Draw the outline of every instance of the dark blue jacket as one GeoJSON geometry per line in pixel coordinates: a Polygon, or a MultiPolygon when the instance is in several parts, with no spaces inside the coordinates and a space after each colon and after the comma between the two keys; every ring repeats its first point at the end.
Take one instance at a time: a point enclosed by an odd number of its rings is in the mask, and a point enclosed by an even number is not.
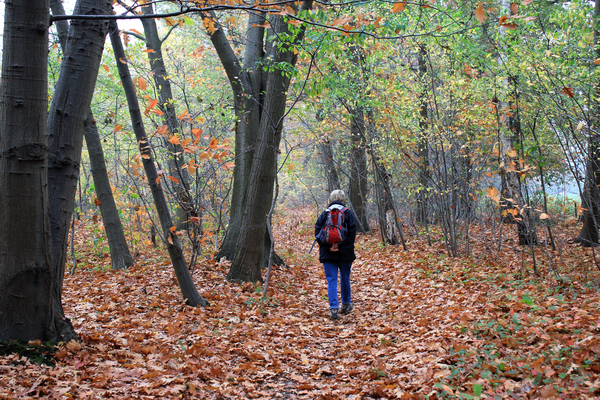
{"type": "MultiPolygon", "coordinates": [[[[347,208],[344,212],[344,223],[347,230],[347,239],[338,245],[339,251],[335,252],[330,252],[331,245],[318,240],[320,252],[319,257],[319,262],[354,261],[356,258],[354,251],[354,247],[356,235],[356,225],[355,218],[351,210],[347,208]]],[[[327,217],[327,211],[323,211],[317,220],[315,227],[315,237],[317,236],[325,224],[327,217]]],[[[335,201],[328,205],[330,206],[336,204],[344,206],[343,202],[335,201]]]]}

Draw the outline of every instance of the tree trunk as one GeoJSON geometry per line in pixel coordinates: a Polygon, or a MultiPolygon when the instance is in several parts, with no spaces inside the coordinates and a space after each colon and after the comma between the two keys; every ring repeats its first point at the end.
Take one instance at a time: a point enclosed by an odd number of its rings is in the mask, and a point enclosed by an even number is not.
{"type": "Polygon", "coordinates": [[[420,45],[417,59],[418,65],[418,73],[422,88],[419,99],[419,131],[417,145],[417,153],[419,169],[418,174],[418,180],[419,184],[417,196],[417,209],[416,216],[417,222],[427,225],[429,222],[428,217],[430,205],[429,194],[428,190],[431,185],[431,177],[429,163],[429,139],[428,128],[429,124],[427,84],[426,82],[427,76],[427,49],[424,45],[420,45]]]}
{"type": "Polygon", "coordinates": [[[0,311],[0,339],[57,341],[59,337],[54,325],[55,312],[52,293],[54,281],[48,211],[47,178],[47,165],[48,149],[46,137],[47,117],[47,55],[49,16],[49,1],[31,0],[5,1],[2,76],[0,91],[0,222],[0,311]]]}
{"type": "Polygon", "coordinates": [[[111,256],[111,264],[113,270],[126,268],[133,265],[133,259],[130,253],[127,242],[112,191],[105,163],[104,154],[96,123],[90,110],[86,121],[85,134],[85,138],[90,160],[92,174],[94,182],[96,195],[98,200],[103,222],[109,245],[111,256]]]}
{"type": "MultiPolygon", "coordinates": [[[[111,255],[112,269],[119,269],[128,267],[133,264],[133,259],[130,254],[129,250],[112,192],[108,175],[101,143],[94,117],[90,108],[87,118],[84,123],[85,125],[84,134],[89,154],[92,175],[94,180],[96,191],[96,195],[100,203],[100,208],[110,249],[111,255]]],[[[67,46],[67,40],[69,25],[66,20],[55,21],[55,22],[63,52],[67,46]]],[[[54,15],[65,15],[64,8],[61,0],[50,0],[50,6],[54,15]]]]}
{"type": "MultiPolygon", "coordinates": [[[[235,135],[235,165],[233,173],[233,185],[229,215],[229,224],[220,249],[215,258],[222,258],[233,259],[241,227],[241,219],[244,195],[247,190],[252,162],[256,145],[262,112],[262,102],[264,97],[263,74],[266,74],[260,66],[264,56],[264,29],[265,15],[260,13],[250,13],[246,33],[246,43],[243,67],[230,45],[223,30],[214,19],[217,29],[209,36],[229,79],[233,92],[235,112],[237,119],[235,135]]],[[[207,20],[211,19],[206,15],[207,20]]]]}
{"type": "MultiPolygon", "coordinates": [[[[163,113],[163,120],[168,129],[170,136],[181,134],[179,120],[177,116],[171,87],[162,53],[162,41],[159,36],[155,19],[142,19],[149,62],[158,95],[158,107],[163,113]]],[[[176,217],[177,229],[185,229],[188,225],[188,221],[192,214],[192,205],[190,197],[190,178],[186,168],[182,168],[184,161],[181,146],[172,144],[167,137],[163,141],[169,153],[168,164],[170,175],[178,180],[173,185],[175,196],[179,204],[177,208],[176,217]]],[[[142,6],[143,15],[154,15],[153,6],[150,2],[149,5],[142,6]]]]}
{"type": "MultiPolygon", "coordinates": [[[[288,87],[291,80],[279,66],[283,63],[290,65],[294,65],[296,61],[292,46],[274,44],[268,41],[266,53],[274,68],[269,72],[264,84],[264,98],[262,104],[262,113],[258,131],[259,137],[253,159],[246,191],[244,195],[240,231],[231,267],[227,277],[232,281],[262,281],[261,271],[264,255],[264,234],[267,227],[267,217],[272,200],[277,164],[277,156],[283,125],[288,87]]],[[[290,34],[287,23],[281,15],[274,15],[270,21],[272,33],[285,36],[290,34]]],[[[304,31],[302,31],[296,40],[301,40],[304,31]]]]}
{"type": "MultiPolygon", "coordinates": [[[[334,190],[341,189],[341,186],[335,162],[333,147],[330,137],[326,137],[321,141],[319,143],[320,153],[327,182],[327,188],[328,194],[334,190]]],[[[317,123],[321,124],[324,119],[323,110],[321,109],[317,112],[316,119],[317,123]]]]}
{"type": "MultiPolygon", "coordinates": [[[[575,241],[586,247],[597,246],[599,239],[600,217],[600,136],[596,133],[600,125],[600,103],[596,97],[591,112],[590,125],[592,125],[592,129],[588,131],[588,149],[584,187],[582,198],[583,219],[584,223],[580,232],[575,241]]],[[[594,41],[596,57],[600,57],[600,32],[598,28],[598,24],[600,20],[600,0],[596,0],[594,11],[594,41]]],[[[596,94],[600,93],[600,84],[595,86],[595,90],[596,94]]]]}
{"type": "MultiPolygon", "coordinates": [[[[268,207],[271,202],[276,165],[273,161],[281,138],[282,119],[285,111],[286,91],[289,85],[289,79],[284,76],[277,62],[286,62],[294,65],[297,57],[288,49],[280,48],[274,37],[274,33],[287,32],[287,25],[281,21],[281,16],[275,16],[265,38],[265,14],[252,12],[249,16],[243,66],[231,47],[223,29],[214,15],[204,13],[203,18],[212,42],[224,68],[232,88],[237,120],[235,148],[235,163],[229,223],[225,237],[216,258],[226,258],[234,260],[227,278],[234,280],[260,281],[260,266],[266,264],[268,254],[262,250],[271,246],[267,241],[266,213],[253,219],[250,214],[259,213],[260,201],[264,200],[268,207]],[[261,154],[256,158],[261,146],[277,146],[267,151],[263,148],[261,154]],[[259,222],[261,233],[255,235],[258,226],[247,226],[255,222],[259,222]],[[249,254],[247,259],[238,254],[247,250],[249,254]],[[276,96],[280,104],[276,104],[269,96],[276,96]],[[275,70],[267,72],[263,69],[270,66],[275,70]],[[262,261],[254,262],[260,253],[262,261]],[[239,265],[243,257],[245,265],[239,265]],[[247,242],[248,234],[252,239],[247,242]],[[265,161],[264,165],[256,164],[265,161]],[[256,210],[248,209],[256,206],[256,210]]],[[[304,27],[296,37],[296,42],[302,41],[304,33],[304,27]]],[[[306,0],[302,5],[303,10],[311,7],[312,1],[306,0]]],[[[281,259],[275,255],[275,263],[281,259]]]]}
{"type": "Polygon", "coordinates": [[[357,231],[365,233],[371,230],[369,225],[367,213],[367,165],[365,135],[365,125],[364,112],[360,106],[355,109],[350,109],[351,115],[350,137],[351,143],[350,176],[350,182],[349,199],[357,220],[357,231]]]}
{"type": "Polygon", "coordinates": [[[330,139],[326,138],[319,143],[320,150],[322,161],[324,168],[327,181],[327,188],[329,194],[334,190],[341,189],[341,186],[334,159],[333,147],[330,139]]]}
{"type": "Polygon", "coordinates": [[[159,177],[150,148],[149,140],[146,134],[140,109],[133,82],[129,70],[126,57],[121,40],[116,22],[111,20],[109,28],[111,41],[120,77],[126,96],[133,128],[139,147],[144,168],[152,194],[169,254],[179,286],[186,303],[192,306],[204,306],[208,303],[198,292],[194,284],[192,276],[187,266],[179,239],[176,233],[164,193],[159,183],[159,177]]]}
{"type": "MultiPolygon", "coordinates": [[[[48,143],[49,147],[48,168],[49,211],[52,240],[53,266],[55,279],[54,292],[54,301],[60,315],[64,315],[61,301],[64,272],[68,251],[68,235],[77,188],[85,119],[89,110],[97,76],[107,29],[107,21],[93,21],[77,20],[72,23],[69,29],[61,70],[48,115],[48,143]]],[[[75,7],[75,14],[106,15],[110,10],[110,0],[95,1],[91,0],[78,0],[75,7]]]]}

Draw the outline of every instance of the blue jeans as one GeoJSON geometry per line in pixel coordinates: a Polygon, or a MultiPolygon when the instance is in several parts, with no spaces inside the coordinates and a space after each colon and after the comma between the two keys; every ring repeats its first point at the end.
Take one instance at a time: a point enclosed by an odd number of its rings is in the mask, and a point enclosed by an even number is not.
{"type": "Polygon", "coordinates": [[[338,269],[340,274],[340,280],[342,304],[347,304],[351,303],[351,296],[350,277],[352,261],[338,261],[336,262],[324,262],[323,265],[328,285],[328,296],[330,308],[339,308],[337,289],[338,269]]]}

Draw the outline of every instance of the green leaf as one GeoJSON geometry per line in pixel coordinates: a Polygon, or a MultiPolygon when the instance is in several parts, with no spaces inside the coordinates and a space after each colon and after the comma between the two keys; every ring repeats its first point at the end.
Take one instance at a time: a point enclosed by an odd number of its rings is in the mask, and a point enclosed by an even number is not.
{"type": "Polygon", "coordinates": [[[473,389],[473,393],[476,397],[480,397],[482,393],[482,388],[481,384],[474,384],[472,388],[473,389]]]}
{"type": "Polygon", "coordinates": [[[521,302],[527,305],[532,306],[533,304],[533,299],[528,295],[524,295],[521,300],[521,302]]]}

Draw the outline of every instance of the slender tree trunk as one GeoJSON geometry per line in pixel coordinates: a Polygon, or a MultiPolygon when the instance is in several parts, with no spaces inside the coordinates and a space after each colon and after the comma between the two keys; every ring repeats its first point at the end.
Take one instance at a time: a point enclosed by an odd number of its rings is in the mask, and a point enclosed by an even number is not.
{"type": "Polygon", "coordinates": [[[90,160],[92,177],[94,181],[96,196],[100,203],[99,205],[110,250],[111,256],[111,264],[113,270],[126,268],[133,265],[133,259],[130,253],[129,249],[112,191],[107,171],[101,142],[96,123],[90,110],[86,121],[85,138],[90,160]]]}
{"type": "Polygon", "coordinates": [[[329,194],[334,190],[342,188],[341,187],[336,165],[335,166],[333,147],[330,139],[326,138],[319,143],[320,151],[323,165],[324,165],[325,174],[327,181],[327,188],[329,194]]]}
{"type": "Polygon", "coordinates": [[[52,292],[54,280],[48,212],[47,169],[48,146],[46,138],[47,116],[47,55],[49,16],[49,1],[40,0],[5,1],[2,71],[0,92],[0,340],[10,339],[25,340],[58,340],[59,336],[54,325],[55,313],[52,292]]]}
{"type": "Polygon", "coordinates": [[[418,176],[419,186],[417,196],[417,209],[416,216],[417,222],[427,225],[429,223],[428,216],[430,207],[429,202],[428,190],[431,185],[431,177],[429,163],[429,136],[428,132],[429,126],[428,103],[426,84],[427,72],[428,72],[427,63],[427,49],[424,45],[420,45],[417,59],[418,63],[418,73],[423,88],[420,94],[419,101],[419,130],[417,146],[417,153],[419,169],[418,176]]]}
{"type": "Polygon", "coordinates": [[[116,22],[112,20],[109,27],[111,41],[120,77],[127,99],[133,128],[139,147],[144,168],[152,194],[169,254],[179,286],[186,303],[192,306],[204,306],[208,303],[198,292],[186,263],[180,242],[176,233],[165,196],[162,188],[159,183],[159,177],[150,148],[149,140],[146,134],[140,109],[133,82],[129,70],[126,57],[121,40],[116,22]]]}
{"type": "Polygon", "coordinates": [[[357,220],[357,231],[362,233],[370,231],[367,213],[367,165],[365,135],[365,122],[363,109],[359,106],[352,110],[350,133],[351,146],[350,173],[350,183],[349,198],[355,213],[357,220]]]}
{"type": "MultiPolygon", "coordinates": [[[[88,149],[91,167],[91,172],[94,180],[96,191],[96,195],[100,203],[100,208],[111,254],[112,269],[119,269],[131,266],[133,262],[127,243],[112,192],[108,175],[101,143],[96,124],[91,110],[89,110],[85,123],[84,135],[88,149]]],[[[65,20],[55,21],[63,52],[67,45],[67,40],[69,24],[65,20]]],[[[64,8],[61,0],[50,0],[50,6],[54,15],[65,15],[64,8]]]]}
{"type": "MultiPolygon", "coordinates": [[[[155,19],[141,19],[144,30],[148,57],[156,89],[158,93],[158,107],[163,113],[163,120],[168,129],[170,136],[181,134],[179,121],[176,111],[170,82],[163,57],[162,48],[163,41],[159,36],[155,19]]],[[[177,229],[185,229],[188,225],[188,220],[193,215],[190,191],[190,179],[187,169],[183,168],[184,162],[182,149],[180,145],[174,145],[167,137],[163,141],[169,152],[168,165],[170,175],[179,181],[173,184],[175,196],[179,204],[176,214],[177,229]]],[[[142,7],[143,15],[150,15],[154,14],[152,2],[142,7]]]]}

